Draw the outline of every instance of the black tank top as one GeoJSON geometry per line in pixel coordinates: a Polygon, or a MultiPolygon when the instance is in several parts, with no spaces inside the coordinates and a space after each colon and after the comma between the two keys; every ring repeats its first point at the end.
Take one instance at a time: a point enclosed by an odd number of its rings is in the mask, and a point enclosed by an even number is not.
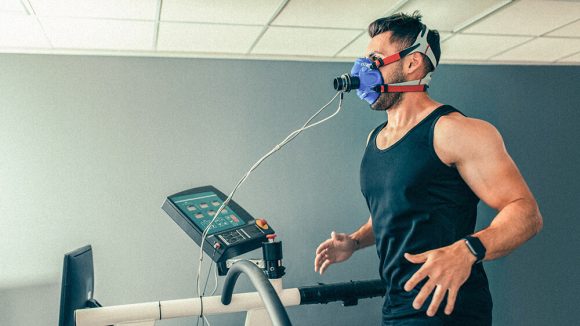
{"type": "MultiPolygon", "coordinates": [[[[436,121],[443,115],[459,111],[449,105],[443,105],[432,112],[398,141],[383,151],[376,146],[376,135],[387,125],[388,121],[378,126],[371,134],[361,163],[360,176],[361,190],[366,200],[372,219],[372,223],[380,264],[379,268],[381,277],[387,289],[383,314],[400,315],[413,311],[412,303],[424,281],[411,292],[404,291],[404,285],[413,274],[420,268],[421,264],[412,264],[403,257],[405,252],[415,254],[449,245],[474,232],[476,221],[478,198],[463,180],[456,169],[445,164],[438,158],[433,145],[433,134],[436,121]]],[[[482,264],[475,264],[468,280],[462,288],[483,287],[489,293],[487,280],[482,264]]],[[[468,301],[469,292],[461,291],[456,306],[462,306],[461,300],[468,301]]],[[[427,310],[428,302],[423,305],[423,310],[427,310]]]]}

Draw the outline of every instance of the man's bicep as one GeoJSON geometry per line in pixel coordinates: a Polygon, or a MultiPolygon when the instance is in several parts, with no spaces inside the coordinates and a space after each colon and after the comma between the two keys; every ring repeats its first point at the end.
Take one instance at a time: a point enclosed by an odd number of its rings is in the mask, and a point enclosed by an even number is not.
{"type": "Polygon", "coordinates": [[[461,142],[465,142],[462,152],[458,152],[457,168],[462,177],[478,197],[491,207],[498,210],[515,200],[531,197],[531,194],[515,163],[507,152],[500,134],[493,126],[482,121],[478,121],[473,129],[469,130],[461,142]]]}

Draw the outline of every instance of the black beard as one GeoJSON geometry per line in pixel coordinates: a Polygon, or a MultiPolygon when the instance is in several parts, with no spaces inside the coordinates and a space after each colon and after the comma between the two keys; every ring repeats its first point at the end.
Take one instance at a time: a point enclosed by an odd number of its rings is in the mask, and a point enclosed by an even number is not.
{"type": "MultiPolygon", "coordinates": [[[[391,108],[400,102],[404,93],[396,92],[398,93],[382,93],[379,97],[376,102],[371,105],[371,110],[381,111],[385,111],[391,108]]],[[[389,84],[398,83],[406,81],[403,75],[402,70],[402,65],[398,65],[400,69],[391,77],[393,77],[391,81],[386,83],[389,84]]]]}

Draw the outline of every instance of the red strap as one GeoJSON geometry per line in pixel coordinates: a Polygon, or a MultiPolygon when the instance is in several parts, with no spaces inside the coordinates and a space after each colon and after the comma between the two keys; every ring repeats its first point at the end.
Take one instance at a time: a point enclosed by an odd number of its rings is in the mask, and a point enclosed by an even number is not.
{"type": "Polygon", "coordinates": [[[381,59],[373,61],[374,68],[377,69],[388,64],[398,61],[401,57],[399,52],[381,59]]]}
{"type": "MultiPolygon", "coordinates": [[[[426,91],[427,87],[427,85],[409,85],[399,86],[387,85],[386,93],[401,92],[422,92],[426,91]]],[[[385,92],[384,87],[384,85],[381,85],[381,92],[385,92]]]]}
{"type": "Polygon", "coordinates": [[[387,57],[383,58],[384,65],[386,65],[397,61],[401,59],[400,52],[399,52],[397,53],[396,53],[387,57]]]}

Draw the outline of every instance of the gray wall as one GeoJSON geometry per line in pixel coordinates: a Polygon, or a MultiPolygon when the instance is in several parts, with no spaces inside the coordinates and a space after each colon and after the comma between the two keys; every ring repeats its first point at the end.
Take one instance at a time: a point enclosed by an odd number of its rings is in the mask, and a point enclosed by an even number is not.
{"type": "MultiPolygon", "coordinates": [[[[32,280],[36,274],[45,284],[37,288],[40,297],[58,301],[62,253],[91,242],[94,248],[97,298],[106,305],[193,297],[197,249],[191,240],[158,208],[165,195],[195,186],[212,184],[228,193],[248,167],[331,97],[330,79],[351,67],[344,63],[320,63],[148,58],[2,55],[0,59],[0,144],[4,149],[0,164],[2,225],[18,225],[20,233],[3,235],[11,249],[0,250],[3,268],[7,257],[17,250],[20,258],[13,264],[32,280]],[[24,198],[40,198],[32,208],[24,198]]],[[[580,288],[573,274],[577,275],[580,207],[577,200],[580,183],[575,170],[580,160],[578,141],[580,67],[442,66],[434,77],[431,93],[436,99],[456,106],[466,114],[491,121],[502,132],[509,150],[535,194],[545,218],[544,232],[508,257],[487,264],[495,306],[495,325],[570,325],[580,318],[574,303],[580,288]]],[[[320,127],[307,131],[277,155],[264,163],[241,189],[235,199],[256,217],[267,217],[285,244],[286,287],[359,279],[378,278],[377,261],[373,248],[359,253],[347,263],[333,266],[323,277],[313,273],[314,248],[334,230],[350,232],[366,221],[368,215],[358,184],[358,166],[368,131],[385,118],[381,113],[372,112],[352,94],[347,96],[342,114],[320,127]]],[[[366,320],[379,322],[381,299],[361,301],[357,307],[344,308],[337,304],[291,308],[289,312],[295,324],[350,325],[366,320]]],[[[12,288],[0,292],[0,302],[12,302],[11,306],[0,304],[0,325],[30,325],[33,317],[38,325],[53,325],[58,309],[28,309],[25,298],[36,290],[12,288]]],[[[216,325],[239,325],[243,320],[241,313],[209,318],[216,325]]],[[[488,224],[494,212],[482,204],[479,227],[488,224]]],[[[159,325],[191,325],[191,320],[162,321],[159,325]]],[[[251,290],[246,280],[241,278],[240,291],[251,290]]]]}

